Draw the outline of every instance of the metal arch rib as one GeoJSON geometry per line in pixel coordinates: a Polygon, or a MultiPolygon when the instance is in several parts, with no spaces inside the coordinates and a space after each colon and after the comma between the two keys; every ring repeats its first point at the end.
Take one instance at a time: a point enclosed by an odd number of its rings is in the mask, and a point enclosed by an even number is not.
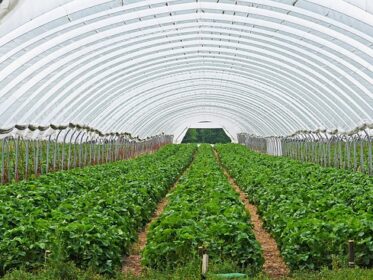
{"type": "MultiPolygon", "coordinates": [[[[251,130],[247,130],[249,126],[246,123],[245,127],[240,124],[236,124],[236,116],[230,113],[222,112],[218,114],[214,112],[205,113],[190,108],[190,111],[176,112],[176,115],[172,115],[172,120],[168,122],[164,119],[160,120],[156,129],[154,127],[154,131],[158,130],[163,131],[172,131],[176,136],[179,130],[184,127],[191,123],[199,121],[202,119],[207,119],[219,123],[226,128],[228,126],[229,128],[227,129],[231,135],[233,135],[235,140],[235,135],[242,131],[253,131],[251,130]]],[[[153,132],[146,129],[141,130],[140,134],[149,134],[153,132]]]]}
{"type": "MultiPolygon", "coordinates": [[[[86,0],[86,5],[82,4],[79,8],[77,3],[68,4],[54,10],[53,13],[46,14],[35,19],[28,24],[26,24],[19,28],[11,31],[10,30],[4,35],[0,41],[0,45],[4,44],[4,42],[13,40],[23,34],[31,31],[36,28],[40,27],[47,22],[79,12],[89,8],[97,6],[103,2],[102,0],[86,0]]],[[[337,27],[356,34],[362,37],[368,36],[362,32],[340,22],[308,10],[291,5],[288,5],[267,0],[254,0],[246,2],[289,11],[288,13],[292,12],[311,18],[315,21],[322,21],[326,26],[329,24],[337,26],[337,27]]],[[[367,24],[371,24],[371,16],[365,13],[362,9],[357,13],[353,6],[340,3],[336,5],[334,0],[329,1],[319,0],[307,0],[310,2],[314,2],[320,7],[324,6],[326,9],[335,10],[357,20],[362,21],[367,24]]],[[[121,11],[144,8],[148,9],[154,5],[162,3],[176,3],[179,1],[156,1],[152,1],[140,2],[132,4],[127,4],[117,8],[113,7],[110,11],[103,10],[89,16],[85,16],[81,19],[77,19],[71,22],[74,23],[80,23],[84,20],[92,20],[98,17],[107,16],[108,13],[115,13],[121,11]]],[[[64,28],[55,28],[59,33],[64,28]]],[[[81,4],[84,1],[80,1],[81,4]]]]}
{"type": "MultiPolygon", "coordinates": [[[[173,118],[179,114],[184,111],[188,114],[191,114],[193,111],[196,115],[196,111],[199,107],[201,110],[206,111],[206,108],[201,108],[200,104],[193,103],[193,100],[189,106],[181,107],[177,105],[171,108],[164,106],[165,110],[162,112],[162,116],[156,119],[147,119],[146,123],[141,123],[140,128],[144,134],[147,130],[152,132],[158,129],[156,123],[163,119],[167,123],[166,119],[173,118]]],[[[277,126],[272,122],[266,123],[262,121],[260,123],[255,121],[255,116],[253,116],[245,127],[247,131],[253,131],[259,134],[259,135],[263,134],[267,131],[271,130],[272,131],[276,131],[277,126]]],[[[218,113],[216,109],[219,109],[219,114],[221,114],[225,107],[220,105],[216,105],[212,104],[210,108],[214,108],[213,112],[218,113]]],[[[241,116],[242,117],[239,113],[231,110],[229,110],[230,114],[232,115],[231,119],[235,119],[237,122],[237,118],[241,116]]]]}
{"type": "MultiPolygon", "coordinates": [[[[336,97],[338,96],[337,94],[336,97]]],[[[370,68],[369,67],[369,69],[370,69],[370,68]]],[[[351,77],[352,77],[352,76],[351,75],[351,77]]]]}
{"type": "Polygon", "coordinates": [[[362,111],[364,110],[359,110],[362,111]]]}
{"type": "MultiPolygon", "coordinates": [[[[251,70],[247,67],[240,67],[235,63],[235,70],[227,71],[230,73],[242,73],[242,71],[247,71],[244,76],[250,77],[255,76],[265,84],[271,84],[271,82],[277,82],[272,86],[278,90],[283,84],[283,90],[292,90],[291,81],[284,77],[278,75],[278,73],[267,71],[267,72],[262,69],[258,72],[254,71],[257,67],[253,65],[250,65],[251,70]],[[282,78],[287,83],[283,83],[282,78]],[[286,85],[289,88],[285,89],[286,85]],[[277,80],[277,75],[279,77],[277,80]],[[247,72],[250,70],[250,73],[247,72]]],[[[107,95],[111,94],[113,99],[117,100],[120,96],[120,90],[126,90],[127,87],[121,85],[127,83],[125,79],[121,80],[121,81],[116,78],[112,79],[113,85],[109,87],[106,87],[100,90],[97,94],[105,92],[106,96],[107,95]],[[112,94],[112,93],[116,88],[118,89],[112,94]]],[[[89,112],[100,110],[99,106],[90,101],[85,105],[83,100],[80,100],[81,104],[81,110],[72,106],[72,109],[77,112],[76,118],[80,119],[84,116],[89,117],[89,112]],[[92,103],[92,106],[88,105],[92,103]]],[[[173,69],[174,64],[178,64],[177,60],[175,63],[170,63],[153,68],[148,74],[153,76],[155,74],[162,73],[163,70],[168,70],[173,69]]],[[[220,71],[226,71],[226,69],[229,65],[223,63],[220,70],[219,68],[219,64],[216,58],[213,58],[213,62],[211,67],[214,67],[220,71]]],[[[283,94],[284,102],[288,102],[296,106],[291,98],[283,94]]],[[[313,105],[309,103],[308,107],[323,116],[323,112],[319,112],[317,107],[313,107],[313,105]]],[[[179,70],[188,69],[195,64],[190,59],[188,62],[188,67],[182,67],[182,69],[178,68],[179,70]]],[[[195,63],[197,59],[197,64],[199,63],[199,59],[197,55],[194,61],[195,63]]],[[[299,100],[303,100],[303,97],[299,95],[299,100]]],[[[297,87],[299,91],[303,87],[297,87]]],[[[303,88],[304,91],[307,92],[307,88],[303,88]]],[[[298,106],[300,110],[303,110],[301,106],[298,106]]],[[[199,66],[205,68],[205,65],[199,66]]],[[[174,60],[170,57],[170,61],[174,60]]],[[[105,100],[101,101],[105,103],[105,100]]],[[[109,103],[109,98],[107,98],[109,103]]],[[[94,100],[94,97],[91,98],[94,100]]],[[[74,117],[74,114],[71,115],[74,117]]]]}
{"type": "MultiPolygon", "coordinates": [[[[112,120],[120,119],[124,119],[124,122],[122,123],[127,123],[131,121],[132,120],[127,119],[123,116],[120,115],[120,110],[118,110],[118,115],[116,116],[107,116],[108,119],[114,119],[112,120]]],[[[249,113],[251,106],[248,105],[241,113],[241,115],[244,115],[249,113]]],[[[105,125],[104,120],[107,117],[103,118],[104,117],[101,118],[102,122],[100,120],[100,125],[105,125]]],[[[180,85],[180,89],[186,88],[181,84],[177,84],[175,85],[180,85]]],[[[233,88],[230,88],[229,93],[230,95],[232,91],[234,94],[234,92],[233,88]]],[[[178,102],[182,104],[183,104],[183,99],[179,99],[178,102]]],[[[185,82],[190,84],[192,82],[190,81],[185,81],[185,82]]],[[[161,103],[159,103],[159,104],[166,103],[168,103],[165,101],[161,103]]],[[[256,105],[260,107],[264,105],[258,104],[259,105],[256,105]]],[[[255,111],[256,111],[259,109],[254,107],[255,111]]],[[[279,119],[282,119],[281,115],[280,117],[279,115],[279,119]]],[[[161,90],[162,95],[164,94],[163,90],[162,92],[161,90]]],[[[252,100],[253,103],[255,103],[255,100],[252,100]]],[[[225,97],[228,101],[227,95],[225,97]]],[[[227,104],[231,104],[228,102],[227,100],[227,104]]],[[[154,104],[158,104],[158,103],[154,102],[154,104]]],[[[244,96],[241,98],[245,98],[244,96]]],[[[263,111],[262,113],[259,114],[263,114],[263,111]]],[[[229,89],[229,87],[226,88],[229,89]]],[[[272,106],[270,105],[269,105],[267,106],[272,106]]],[[[141,113],[144,114],[144,113],[145,112],[141,113]]],[[[286,120],[283,121],[286,122],[286,120]]],[[[242,101],[241,104],[243,103],[242,101]]]]}
{"type": "MultiPolygon", "coordinates": [[[[228,89],[239,91],[241,96],[245,98],[246,94],[252,92],[255,90],[262,93],[262,96],[266,99],[265,93],[268,89],[264,88],[260,89],[258,86],[259,82],[254,79],[247,79],[246,82],[252,82],[256,86],[248,86],[241,82],[233,80],[229,86],[230,81],[226,78],[222,79],[222,77],[217,78],[215,82],[212,79],[200,78],[197,85],[189,85],[195,81],[193,81],[192,77],[186,77],[184,81],[173,80],[169,83],[166,83],[155,87],[150,90],[146,89],[136,94],[136,96],[146,94],[146,98],[117,99],[114,106],[105,107],[104,110],[108,112],[120,111],[120,104],[124,104],[132,109],[125,112],[131,115],[141,114],[141,110],[146,110],[146,104],[150,103],[158,102],[158,99],[163,99],[163,97],[158,97],[157,95],[175,94],[175,96],[186,89],[193,90],[198,90],[199,88],[208,87],[215,90],[223,88],[230,88],[228,89]],[[225,82],[224,86],[220,85],[220,82],[225,82]],[[153,98],[157,98],[157,100],[153,100],[153,98]]],[[[105,114],[95,114],[92,118],[105,119],[105,114]]],[[[280,104],[278,106],[283,106],[279,101],[274,98],[274,103],[280,104]]],[[[300,111],[307,115],[310,112],[302,111],[302,107],[298,107],[300,111]]],[[[274,91],[274,93],[281,95],[281,91],[274,91]]],[[[304,118],[303,121],[308,120],[313,118],[304,118]]],[[[317,120],[314,116],[313,120],[316,122],[317,120]]],[[[173,79],[179,77],[173,76],[173,79]]],[[[272,99],[267,101],[271,103],[272,99]]]]}
{"type": "MultiPolygon", "coordinates": [[[[267,90],[258,88],[258,83],[253,80],[238,81],[238,79],[231,80],[227,79],[227,76],[214,78],[205,78],[197,71],[194,78],[189,76],[180,78],[176,76],[173,76],[168,79],[164,79],[164,83],[154,86],[152,92],[148,92],[146,88],[144,90],[147,94],[146,100],[150,100],[141,105],[141,99],[136,99],[132,102],[128,100],[116,100],[115,105],[105,110],[111,114],[109,115],[99,115],[95,118],[103,121],[107,118],[115,118],[115,113],[120,112],[121,104],[125,104],[129,107],[133,108],[141,107],[137,110],[137,114],[141,115],[141,110],[145,111],[147,109],[145,106],[149,101],[155,104],[159,104],[157,98],[162,100],[161,105],[164,101],[162,99],[166,99],[169,94],[177,96],[180,91],[184,91],[188,87],[192,90],[197,90],[199,85],[204,86],[208,86],[215,90],[219,88],[224,89],[230,89],[233,93],[236,91],[240,91],[240,95],[236,98],[241,98],[250,100],[249,96],[254,94],[260,96],[254,92],[261,92],[261,100],[266,100],[269,106],[277,104],[276,108],[281,108],[282,104],[277,100],[275,98],[272,102],[263,92],[267,90]],[[254,86],[245,86],[245,82],[251,82],[254,86]],[[198,85],[195,88],[191,85],[197,81],[198,85]],[[223,81],[225,85],[218,85],[223,81]],[[156,97],[156,101],[152,99],[156,97]]],[[[292,116],[295,117],[291,111],[284,109],[283,111],[288,113],[288,116],[292,116]]],[[[231,97],[231,93],[225,98],[230,99],[231,97]]],[[[272,111],[267,108],[265,112],[272,111]]],[[[136,111],[131,113],[136,116],[136,111]]],[[[255,104],[255,100],[253,100],[252,103],[255,104]]],[[[262,107],[258,103],[259,108],[262,107]]]]}
{"type": "Polygon", "coordinates": [[[62,96],[64,96],[63,94],[62,96]]]}
{"type": "MultiPolygon", "coordinates": [[[[174,104],[171,102],[176,102],[176,104],[186,104],[186,100],[192,99],[193,100],[201,100],[201,104],[205,97],[205,100],[212,104],[216,102],[230,104],[225,106],[228,108],[234,108],[231,106],[242,106],[240,113],[241,117],[246,114],[252,116],[251,112],[256,112],[256,116],[263,116],[263,107],[270,107],[274,108],[278,107],[272,104],[267,106],[263,106],[260,102],[261,99],[256,100],[255,98],[246,96],[242,97],[235,89],[228,87],[213,90],[217,93],[220,93],[220,95],[212,94],[205,90],[201,89],[195,89],[196,94],[203,92],[205,96],[202,98],[197,95],[195,97],[191,97],[187,95],[177,96],[180,94],[179,92],[173,93],[176,97],[170,100],[166,100],[152,107],[147,107],[145,114],[143,109],[141,114],[136,115],[138,118],[130,118],[133,119],[139,120],[145,116],[155,116],[160,109],[163,104],[166,108],[174,104]],[[231,95],[231,98],[225,97],[222,93],[231,95]],[[148,114],[152,109],[154,113],[148,114]]],[[[118,111],[115,116],[111,117],[109,116],[104,119],[109,119],[111,118],[117,120],[126,119],[122,112],[118,111]]],[[[281,114],[277,113],[278,117],[278,122],[285,124],[289,121],[284,117],[288,114],[281,114]]],[[[302,123],[302,120],[297,120],[295,116],[291,116],[295,119],[294,122],[297,123],[302,123]]],[[[262,118],[257,120],[258,124],[261,123],[264,118],[264,115],[262,118]]],[[[181,85],[180,86],[186,93],[185,87],[181,85]]],[[[101,125],[105,125],[105,122],[100,122],[101,125]]],[[[293,119],[290,116],[289,119],[293,119]]],[[[297,127],[303,127],[298,125],[297,127]]],[[[183,92],[181,90],[181,95],[183,92]]]]}

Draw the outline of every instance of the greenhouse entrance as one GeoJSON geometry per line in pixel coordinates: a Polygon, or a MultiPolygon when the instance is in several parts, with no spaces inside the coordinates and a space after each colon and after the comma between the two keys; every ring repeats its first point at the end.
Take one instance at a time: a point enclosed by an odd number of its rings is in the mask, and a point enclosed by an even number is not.
{"type": "Polygon", "coordinates": [[[189,128],[184,137],[182,141],[182,143],[207,143],[211,144],[224,143],[231,143],[231,139],[230,139],[222,128],[189,128]]]}

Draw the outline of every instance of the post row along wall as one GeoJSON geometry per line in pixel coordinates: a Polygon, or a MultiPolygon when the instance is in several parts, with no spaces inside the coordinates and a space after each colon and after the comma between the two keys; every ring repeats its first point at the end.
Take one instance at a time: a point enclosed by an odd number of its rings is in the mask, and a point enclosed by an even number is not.
{"type": "Polygon", "coordinates": [[[71,123],[67,125],[56,125],[52,124],[47,126],[25,125],[19,125],[6,129],[0,129],[0,184],[27,179],[54,171],[67,170],[74,168],[111,162],[132,158],[142,154],[149,153],[156,151],[161,147],[165,145],[173,142],[173,136],[169,135],[161,134],[143,139],[133,136],[129,133],[120,133],[116,132],[104,133],[96,129],[86,126],[71,123]]]}
{"type": "Polygon", "coordinates": [[[347,132],[342,132],[337,130],[329,131],[320,129],[313,131],[302,130],[285,137],[261,137],[244,133],[238,134],[238,142],[255,151],[276,156],[284,155],[298,160],[318,163],[324,166],[329,166],[363,172],[373,176],[373,141],[372,137],[373,131],[373,124],[365,124],[347,132]]]}

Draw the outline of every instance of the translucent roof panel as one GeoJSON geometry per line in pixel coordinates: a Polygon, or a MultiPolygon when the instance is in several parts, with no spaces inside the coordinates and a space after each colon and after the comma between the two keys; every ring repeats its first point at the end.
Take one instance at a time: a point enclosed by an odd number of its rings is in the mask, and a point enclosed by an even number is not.
{"type": "Polygon", "coordinates": [[[0,127],[8,127],[16,124],[82,123],[105,131],[126,131],[144,137],[162,132],[176,135],[192,124],[207,120],[224,128],[233,136],[242,131],[265,136],[274,135],[287,135],[300,129],[316,129],[320,128],[349,130],[364,122],[373,120],[373,17],[371,1],[331,0],[179,0],[169,1],[157,0],[139,1],[105,0],[55,0],[45,1],[7,0],[0,3],[0,127]]]}

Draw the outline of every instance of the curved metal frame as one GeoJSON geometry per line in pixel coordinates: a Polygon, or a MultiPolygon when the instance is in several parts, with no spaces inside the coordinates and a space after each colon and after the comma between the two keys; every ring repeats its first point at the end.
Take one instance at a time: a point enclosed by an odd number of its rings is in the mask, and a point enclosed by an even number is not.
{"type": "MultiPolygon", "coordinates": [[[[87,0],[66,3],[14,30],[10,30],[0,38],[0,50],[6,50],[0,60],[0,97],[7,108],[0,106],[1,120],[6,126],[24,114],[26,122],[30,118],[41,123],[57,119],[63,123],[70,117],[109,130],[134,131],[141,136],[152,135],[164,131],[173,133],[178,127],[184,127],[188,120],[173,117],[178,115],[177,110],[169,110],[167,114],[161,111],[172,104],[186,104],[183,110],[189,109],[196,113],[203,111],[202,99],[192,107],[188,103],[188,96],[169,84],[163,92],[170,92],[167,98],[157,98],[154,90],[167,77],[180,77],[178,86],[183,87],[194,80],[197,89],[200,80],[190,78],[189,72],[199,68],[207,69],[219,77],[206,85],[212,89],[220,88],[223,97],[221,101],[232,114],[233,122],[240,125],[236,128],[227,127],[231,130],[253,131],[253,122],[258,127],[266,127],[259,132],[263,135],[284,135],[295,129],[310,129],[321,126],[331,127],[341,125],[346,131],[373,114],[372,79],[370,74],[372,70],[373,52],[369,46],[372,42],[372,33],[364,31],[357,21],[363,21],[370,32],[373,16],[365,12],[357,13],[356,7],[331,0],[326,1],[310,0],[315,9],[306,9],[273,1],[257,0],[227,3],[215,3],[203,1],[164,1],[160,0],[140,1],[132,4],[114,5],[115,1],[87,0]],[[223,74],[233,80],[247,85],[238,96],[242,100],[247,100],[245,108],[232,103],[233,88],[218,78],[223,74]],[[136,106],[147,99],[154,105],[153,115],[141,122],[116,121],[131,118],[137,120],[148,109],[145,105],[134,114],[129,114],[125,108],[136,106]],[[267,86],[263,91],[263,97],[255,105],[249,102],[255,88],[247,81],[254,81],[267,86]],[[331,13],[325,16],[318,11],[337,10],[342,16],[338,19],[331,13]],[[274,92],[282,92],[282,98],[276,111],[274,92]],[[274,119],[266,115],[269,107],[277,115],[274,119]],[[86,15],[83,11],[97,7],[96,13],[86,15]],[[302,80],[297,87],[292,81],[298,77],[302,80]],[[255,108],[261,114],[249,114],[255,108]],[[113,116],[113,99],[117,109],[113,116]],[[103,97],[102,93],[108,89],[110,93],[103,97]],[[294,121],[304,125],[291,126],[294,121]],[[91,109],[82,111],[81,105],[91,109]],[[312,107],[318,108],[319,113],[315,113],[312,107]],[[308,89],[304,93],[298,86],[308,89]],[[271,81],[271,73],[277,73],[271,81]],[[80,106],[77,100],[85,100],[80,106]],[[357,24],[348,25],[347,20],[357,24]],[[154,122],[163,124],[155,127],[154,122]],[[240,122],[243,117],[249,121],[240,122]],[[55,25],[47,25],[54,20],[55,25]],[[289,91],[283,91],[288,85],[289,91]],[[123,30],[123,19],[126,24],[123,30]]],[[[216,116],[222,106],[210,106],[212,119],[216,116]]],[[[230,119],[222,116],[219,121],[224,120],[228,125],[230,119]]],[[[213,97],[205,102],[214,103],[213,97]]]]}

